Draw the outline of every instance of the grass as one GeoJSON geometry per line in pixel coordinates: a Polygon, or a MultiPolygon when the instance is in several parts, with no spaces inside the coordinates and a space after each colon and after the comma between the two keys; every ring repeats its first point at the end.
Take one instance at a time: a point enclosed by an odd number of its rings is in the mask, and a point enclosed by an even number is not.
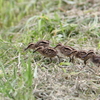
{"type": "Polygon", "coordinates": [[[58,65],[57,63],[47,64],[47,60],[40,60],[42,59],[41,55],[37,53],[33,55],[31,49],[26,52],[23,51],[26,46],[27,46],[29,42],[36,42],[43,39],[51,41],[51,46],[55,46],[57,43],[61,42],[67,45],[69,45],[77,49],[82,49],[87,50],[92,49],[100,54],[99,49],[100,51],[100,25],[99,4],[100,6],[99,0],[94,1],[94,2],[86,0],[52,0],[51,2],[48,0],[41,0],[43,1],[35,0],[20,0],[14,1],[10,0],[6,1],[2,0],[0,2],[0,29],[1,27],[0,36],[0,92],[0,100],[12,100],[10,99],[18,100],[37,100],[37,98],[43,98],[43,100],[59,100],[57,99],[66,100],[95,100],[99,98],[100,92],[100,87],[99,82],[100,76],[96,75],[93,69],[97,68],[93,64],[89,63],[85,69],[81,71],[80,69],[83,65],[83,63],[78,63],[79,59],[75,61],[78,62],[74,65],[68,62],[68,60],[66,57],[66,62],[63,62],[58,65]],[[59,68],[63,66],[65,68],[59,68]]]}

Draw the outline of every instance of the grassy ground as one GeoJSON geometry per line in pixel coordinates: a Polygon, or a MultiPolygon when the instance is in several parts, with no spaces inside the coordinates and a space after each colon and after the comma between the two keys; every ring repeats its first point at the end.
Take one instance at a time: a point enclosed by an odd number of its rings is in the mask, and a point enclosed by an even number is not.
{"type": "Polygon", "coordinates": [[[58,64],[54,62],[50,64],[47,64],[47,60],[42,60],[43,57],[39,53],[32,54],[31,50],[24,52],[24,48],[28,45],[29,42],[36,42],[43,39],[50,40],[51,46],[55,46],[57,43],[61,42],[65,44],[73,47],[79,50],[88,50],[92,49],[100,54],[100,1],[98,0],[41,0],[0,0],[0,45],[0,100],[13,100],[11,99],[18,100],[99,100],[100,94],[100,76],[95,74],[97,67],[89,62],[86,67],[82,70],[80,69],[84,66],[83,62],[76,59],[76,64],[69,63],[66,57],[66,62],[58,64]]]}

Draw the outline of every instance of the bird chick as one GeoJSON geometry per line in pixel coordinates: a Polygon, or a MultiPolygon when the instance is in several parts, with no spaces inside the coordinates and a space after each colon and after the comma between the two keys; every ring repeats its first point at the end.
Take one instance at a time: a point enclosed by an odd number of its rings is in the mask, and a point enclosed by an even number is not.
{"type": "Polygon", "coordinates": [[[53,60],[51,59],[57,56],[59,60],[59,58],[57,50],[53,49],[55,48],[47,47],[40,46],[38,47],[37,48],[35,51],[32,52],[35,53],[37,51],[42,55],[45,57],[46,57],[50,58],[51,62],[53,60]]]}
{"type": "Polygon", "coordinates": [[[69,57],[70,60],[68,61],[73,62],[73,57],[71,53],[74,49],[75,51],[75,49],[69,46],[65,46],[60,43],[56,45],[56,47],[53,47],[56,49],[57,47],[57,49],[59,53],[59,55],[64,56],[65,58],[65,56],[69,57]]]}
{"type": "Polygon", "coordinates": [[[100,64],[100,55],[96,55],[93,50],[90,50],[90,52],[89,50],[87,54],[83,56],[83,58],[87,58],[87,60],[90,59],[94,64],[98,65],[99,68],[100,64]]]}
{"type": "Polygon", "coordinates": [[[47,47],[49,46],[50,42],[46,40],[42,40],[40,41],[36,42],[38,43],[31,43],[23,50],[31,49],[35,49],[40,46],[47,47]]]}
{"type": "Polygon", "coordinates": [[[87,58],[85,56],[83,59],[83,56],[87,54],[87,52],[83,50],[77,51],[78,50],[74,50],[70,53],[68,54],[74,55],[72,56],[80,59],[83,60],[85,65],[86,65],[87,58]]]}

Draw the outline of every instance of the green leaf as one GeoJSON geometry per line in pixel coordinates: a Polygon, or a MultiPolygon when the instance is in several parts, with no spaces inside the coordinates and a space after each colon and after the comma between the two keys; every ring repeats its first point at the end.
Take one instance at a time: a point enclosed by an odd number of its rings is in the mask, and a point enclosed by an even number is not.
{"type": "Polygon", "coordinates": [[[72,65],[68,62],[61,62],[60,65],[65,65],[67,66],[72,65]]]}
{"type": "Polygon", "coordinates": [[[37,78],[37,70],[38,68],[36,64],[34,65],[36,65],[34,71],[34,78],[37,78]]]}
{"type": "Polygon", "coordinates": [[[100,48],[100,41],[98,44],[98,48],[100,48]]]}

